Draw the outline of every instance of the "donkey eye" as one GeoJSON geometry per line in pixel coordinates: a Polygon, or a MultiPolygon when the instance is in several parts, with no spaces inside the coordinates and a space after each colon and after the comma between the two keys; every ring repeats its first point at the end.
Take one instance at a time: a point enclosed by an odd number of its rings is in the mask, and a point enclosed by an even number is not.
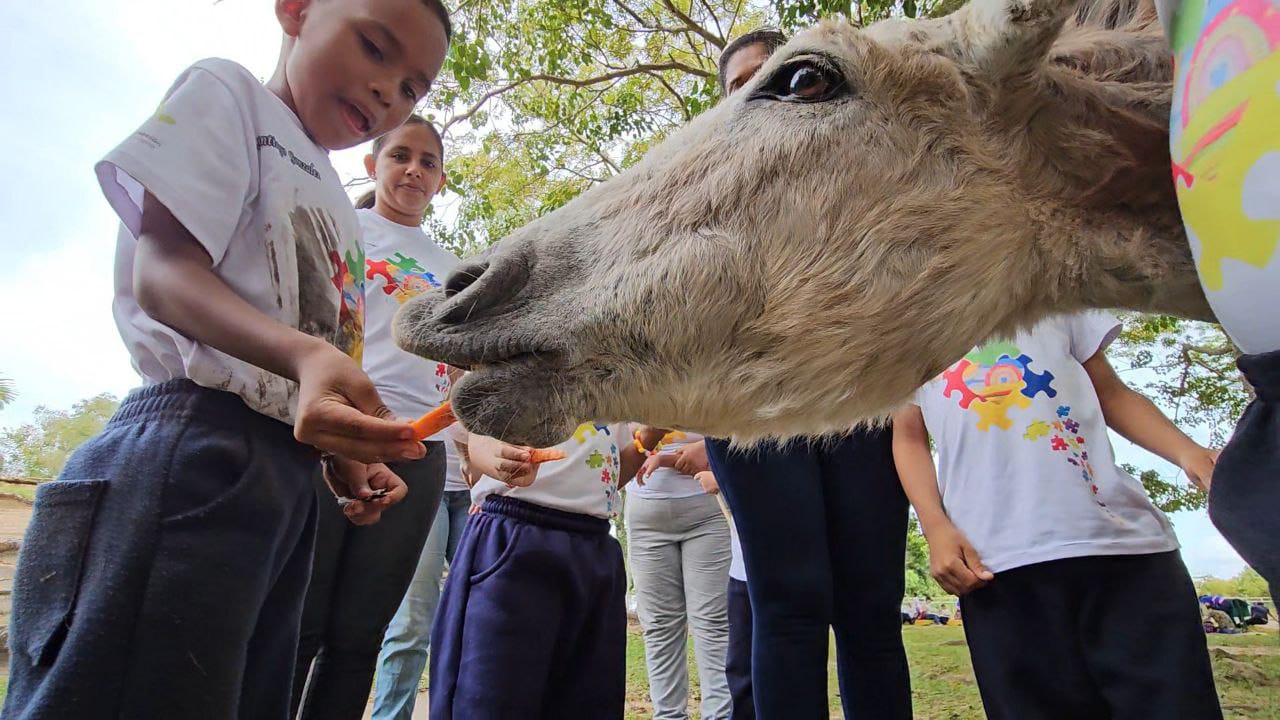
{"type": "Polygon", "coordinates": [[[807,58],[783,65],[752,95],[750,99],[767,99],[799,103],[812,103],[828,101],[847,92],[847,85],[843,76],[830,65],[817,59],[807,58]]]}

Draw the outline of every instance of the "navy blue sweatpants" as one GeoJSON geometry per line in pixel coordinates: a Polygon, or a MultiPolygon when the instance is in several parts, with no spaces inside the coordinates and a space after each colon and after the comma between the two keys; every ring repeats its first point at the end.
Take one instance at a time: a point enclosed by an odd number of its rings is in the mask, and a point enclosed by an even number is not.
{"type": "Polygon", "coordinates": [[[57,480],[40,486],[15,575],[9,692],[2,717],[58,720],[104,718],[286,718],[301,610],[311,561],[315,508],[311,479],[319,456],[294,439],[291,427],[250,410],[238,397],[179,379],[131,392],[102,432],[75,452],[57,480]]]}
{"type": "Polygon", "coordinates": [[[755,713],[766,720],[828,718],[827,670],[830,629],[834,630],[841,701],[846,717],[904,719],[912,717],[909,670],[902,638],[899,611],[905,583],[904,565],[908,503],[897,476],[889,430],[857,431],[841,438],[732,450],[726,441],[707,439],[709,461],[736,522],[746,570],[753,618],[752,676],[755,713]]]}
{"type": "Polygon", "coordinates": [[[1280,350],[1268,353],[1240,356],[1238,366],[1255,390],[1256,398],[1245,410],[1230,441],[1222,451],[1215,468],[1209,498],[1209,514],[1214,524],[1245,561],[1269,582],[1273,599],[1280,607],[1280,350]]]}
{"type": "Polygon", "coordinates": [[[434,720],[547,718],[557,720],[622,718],[625,698],[625,574],[621,550],[604,519],[550,509],[511,498],[491,496],[469,521],[449,572],[432,631],[430,665],[430,717],[434,720]]]}
{"type": "Polygon", "coordinates": [[[964,629],[985,711],[989,720],[1214,720],[1222,717],[1193,584],[1177,550],[1158,554],[1082,557],[1044,562],[999,572],[993,582],[962,597],[964,629]],[[1028,609],[1034,609],[1035,623],[1027,622],[1028,609]]]}

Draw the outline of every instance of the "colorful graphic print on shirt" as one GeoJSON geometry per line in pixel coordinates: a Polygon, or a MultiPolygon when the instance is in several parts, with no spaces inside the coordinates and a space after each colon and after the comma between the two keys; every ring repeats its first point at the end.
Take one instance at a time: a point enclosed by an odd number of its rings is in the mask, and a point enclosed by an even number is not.
{"type": "MultiPolygon", "coordinates": [[[[366,257],[365,264],[366,269],[365,276],[367,281],[383,280],[382,291],[402,305],[426,290],[441,287],[441,283],[437,277],[422,266],[416,258],[405,256],[402,252],[397,252],[391,257],[378,260],[366,257]]],[[[434,388],[447,398],[450,387],[447,364],[437,362],[434,374],[434,388]]]]}
{"type": "Polygon", "coordinates": [[[604,497],[607,512],[610,517],[617,515],[618,493],[617,489],[620,472],[620,454],[616,439],[608,425],[591,423],[585,423],[576,428],[572,437],[578,444],[585,444],[591,438],[602,434],[610,440],[609,450],[607,455],[597,450],[592,451],[585,460],[585,465],[593,471],[598,471],[604,497]]]}
{"type": "MultiPolygon", "coordinates": [[[[943,373],[943,396],[950,399],[956,396],[958,406],[977,415],[976,428],[987,433],[993,427],[1004,432],[1014,427],[1014,420],[1009,417],[1010,412],[1031,409],[1033,398],[1040,394],[1048,398],[1056,398],[1059,392],[1053,387],[1054,375],[1050,370],[1037,371],[1032,369],[1033,359],[1009,342],[996,342],[977,348],[943,373]]],[[[1085,438],[1077,421],[1070,417],[1070,406],[1057,405],[1054,417],[1034,419],[1024,426],[1022,438],[1034,442],[1045,441],[1052,453],[1079,469],[1097,504],[1105,509],[1105,504],[1098,499],[1093,469],[1089,461],[1085,438]]]]}
{"type": "Polygon", "coordinates": [[[1175,72],[1170,141],[1175,185],[1183,220],[1200,245],[1197,267],[1207,289],[1214,291],[1224,290],[1223,259],[1231,259],[1259,268],[1267,268],[1280,244],[1280,133],[1276,129],[1280,111],[1280,3],[1275,0],[1184,0],[1173,25],[1175,72]]]}

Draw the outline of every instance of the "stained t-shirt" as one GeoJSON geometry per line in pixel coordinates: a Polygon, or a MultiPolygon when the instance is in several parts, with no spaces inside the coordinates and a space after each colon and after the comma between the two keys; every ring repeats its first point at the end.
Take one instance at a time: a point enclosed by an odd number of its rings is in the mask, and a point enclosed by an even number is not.
{"type": "Polygon", "coordinates": [[[1274,309],[1280,308],[1280,7],[1275,0],[1159,0],[1158,9],[1174,53],[1175,67],[1170,139],[1174,180],[1180,208],[1202,284],[1212,308],[1228,334],[1247,354],[1280,350],[1280,321],[1274,309]]]}
{"type": "MultiPolygon", "coordinates": [[[[440,405],[447,397],[450,384],[445,364],[423,358],[401,349],[394,341],[392,327],[395,314],[404,303],[426,290],[440,287],[449,273],[458,263],[457,257],[429,239],[420,228],[401,225],[383,217],[373,210],[359,210],[357,214],[362,233],[365,256],[365,280],[366,336],[363,365],[387,407],[400,418],[413,419],[440,405]]],[[[446,440],[443,430],[430,440],[446,440]]]]}
{"type": "Polygon", "coordinates": [[[503,495],[553,509],[605,518],[615,517],[619,508],[618,495],[621,444],[631,442],[627,423],[613,425],[585,423],[578,427],[569,439],[555,447],[567,454],[567,459],[540,464],[535,481],[528,487],[511,487],[500,481],[486,476],[481,478],[472,491],[472,502],[478,505],[489,495],[503,495]]]}
{"type": "Polygon", "coordinates": [[[158,199],[203,247],[212,260],[212,271],[238,295],[270,318],[332,343],[359,361],[363,342],[363,259],[355,213],[326,152],[308,137],[298,117],[244,68],[229,60],[203,60],[182,73],[141,128],[112,150],[95,168],[105,196],[122,221],[116,251],[114,316],[135,368],[148,384],[186,377],[202,386],[236,393],[254,410],[291,424],[297,405],[297,384],[193,340],[148,316],[138,305],[133,293],[134,257],[141,224],[144,190],[158,199]]]}
{"type": "Polygon", "coordinates": [[[997,341],[975,349],[917,392],[915,403],[920,406],[938,455],[938,482],[945,511],[993,572],[1070,557],[1164,552],[1179,547],[1168,520],[1151,502],[1141,484],[1116,465],[1100,403],[1083,363],[1105,348],[1121,330],[1117,322],[1104,312],[1052,317],[1008,341],[997,341]]]}

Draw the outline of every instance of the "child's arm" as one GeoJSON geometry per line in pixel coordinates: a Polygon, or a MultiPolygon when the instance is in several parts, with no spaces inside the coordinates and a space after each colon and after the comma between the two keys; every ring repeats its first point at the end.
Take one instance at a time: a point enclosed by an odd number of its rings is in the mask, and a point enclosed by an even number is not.
{"type": "Polygon", "coordinates": [[[1150,400],[1128,387],[1118,376],[1106,358],[1104,352],[1099,351],[1083,364],[1093,384],[1107,424],[1123,436],[1143,448],[1180,467],[1191,481],[1206,491],[1210,485],[1217,453],[1200,446],[1174,425],[1150,400]]]}
{"type": "Polygon", "coordinates": [[[633,444],[623,444],[619,449],[620,464],[618,486],[620,490],[625,484],[635,477],[642,485],[643,483],[638,476],[644,466],[647,459],[633,444]]]}
{"type": "Polygon", "coordinates": [[[299,441],[364,462],[421,458],[425,450],[407,423],[392,421],[375,388],[356,362],[329,343],[286,326],[265,315],[235,293],[212,270],[212,261],[203,247],[163,205],[149,193],[144,198],[144,210],[136,251],[133,284],[137,303],[149,316],[193,339],[249,363],[299,383],[299,405],[294,431],[299,441]]]}
{"type": "Polygon", "coordinates": [[[928,444],[928,434],[919,405],[908,405],[894,415],[892,445],[895,464],[904,490],[915,509],[929,546],[931,573],[943,588],[957,596],[985,586],[994,576],[982,563],[978,553],[946,514],[938,488],[936,470],[928,444]]]}
{"type": "Polygon", "coordinates": [[[538,465],[530,462],[530,449],[526,447],[511,445],[491,437],[470,433],[467,445],[471,471],[476,476],[483,474],[512,486],[527,487],[536,480],[538,465]]]}

